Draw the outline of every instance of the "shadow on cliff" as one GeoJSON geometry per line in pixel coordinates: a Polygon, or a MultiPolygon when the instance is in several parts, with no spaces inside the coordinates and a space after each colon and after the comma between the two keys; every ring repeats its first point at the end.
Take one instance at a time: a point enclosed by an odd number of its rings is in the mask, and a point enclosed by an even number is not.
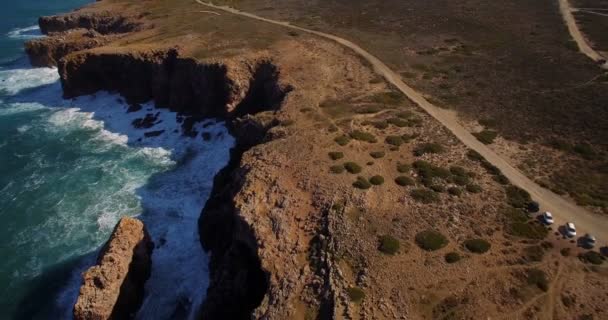
{"type": "MultiPolygon", "coordinates": [[[[249,89],[230,117],[225,111],[227,100],[214,98],[205,106],[215,108],[221,105],[223,109],[192,113],[192,106],[207,100],[202,96],[196,99],[167,99],[168,103],[183,103],[189,107],[186,115],[155,107],[151,103],[142,105],[115,94],[100,92],[70,100],[60,100],[62,86],[56,82],[20,92],[11,102],[37,103],[58,108],[76,107],[85,112],[90,112],[93,120],[104,121],[104,130],[127,137],[126,146],[136,149],[169,150],[172,166],[151,176],[146,184],[135,190],[143,209],[140,219],[145,223],[155,244],[152,260],[152,275],[146,286],[146,294],[138,318],[184,318],[193,314],[214,315],[228,315],[235,319],[246,319],[261,302],[268,288],[268,275],[261,267],[252,230],[234,211],[234,204],[229,197],[234,195],[240,187],[237,176],[245,173],[238,167],[242,153],[252,145],[261,142],[265,129],[257,133],[258,138],[247,137],[248,141],[233,148],[234,140],[220,120],[206,118],[213,115],[229,119],[234,116],[243,117],[262,111],[277,110],[288,91],[279,88],[277,68],[269,63],[262,63],[253,73],[249,89]],[[201,249],[198,229],[209,234],[202,239],[206,250],[212,251],[210,301],[205,303],[203,312],[197,308],[205,298],[209,282],[207,268],[209,261],[201,249]],[[210,196],[205,212],[209,219],[199,219],[201,210],[210,196]]],[[[77,288],[64,288],[70,277],[83,271],[77,267],[83,264],[92,265],[99,249],[94,252],[54,265],[34,280],[34,289],[21,299],[18,319],[34,319],[43,312],[31,307],[45,300],[45,310],[58,311],[48,293],[60,294],[68,292],[77,295],[77,288]]],[[[221,92],[226,92],[223,84],[205,83],[203,89],[220,88],[221,92]]],[[[192,87],[189,92],[202,94],[206,91],[192,87]]],[[[213,76],[212,81],[223,81],[221,77],[213,76]]],[[[64,311],[73,306],[59,306],[64,311]]],[[[172,110],[184,110],[173,105],[172,110]]],[[[186,77],[193,82],[197,77],[186,77]]],[[[232,132],[237,131],[233,121],[232,132]]]]}

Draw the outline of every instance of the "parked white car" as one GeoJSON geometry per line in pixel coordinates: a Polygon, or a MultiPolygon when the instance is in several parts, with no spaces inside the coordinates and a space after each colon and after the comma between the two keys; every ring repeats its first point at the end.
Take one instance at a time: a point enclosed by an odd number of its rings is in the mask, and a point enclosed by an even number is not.
{"type": "Polygon", "coordinates": [[[565,227],[566,235],[571,238],[576,236],[576,230],[575,226],[572,222],[568,222],[565,227]]]}
{"type": "Polygon", "coordinates": [[[542,217],[543,217],[544,222],[549,225],[553,224],[554,222],[553,217],[551,213],[551,212],[546,211],[548,212],[544,212],[542,217]]]}

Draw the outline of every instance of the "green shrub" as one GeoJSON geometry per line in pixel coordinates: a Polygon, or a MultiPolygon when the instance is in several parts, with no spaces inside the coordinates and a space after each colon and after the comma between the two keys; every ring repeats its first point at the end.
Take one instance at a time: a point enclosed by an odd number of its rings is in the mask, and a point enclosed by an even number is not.
{"type": "Polygon", "coordinates": [[[592,146],[586,143],[582,143],[584,144],[578,144],[573,147],[573,151],[578,154],[585,159],[589,160],[593,160],[596,156],[596,153],[592,146]]]}
{"type": "Polygon", "coordinates": [[[415,114],[411,111],[403,111],[396,114],[396,116],[400,118],[405,119],[411,118],[415,114]]]}
{"type": "Polygon", "coordinates": [[[455,196],[460,196],[462,194],[462,190],[456,187],[452,187],[448,188],[448,193],[455,196]]]}
{"type": "Polygon", "coordinates": [[[565,257],[569,256],[570,255],[571,249],[569,248],[564,248],[560,249],[560,254],[565,257]]]}
{"type": "Polygon", "coordinates": [[[471,193],[478,193],[482,192],[482,188],[478,185],[474,184],[469,184],[466,186],[466,190],[471,193]]]}
{"type": "Polygon", "coordinates": [[[518,187],[511,185],[506,188],[507,202],[512,206],[516,208],[525,208],[526,206],[531,200],[530,194],[526,191],[518,187]]]}
{"type": "Polygon", "coordinates": [[[382,106],[378,105],[363,105],[365,106],[360,106],[355,108],[355,112],[359,114],[369,114],[376,113],[382,110],[383,108],[382,106]]]}
{"type": "Polygon", "coordinates": [[[455,184],[462,186],[468,185],[470,182],[470,180],[468,176],[464,175],[465,176],[459,175],[457,175],[452,178],[452,179],[455,184]]]}
{"type": "Polygon", "coordinates": [[[530,285],[534,285],[538,287],[540,289],[544,291],[547,291],[549,286],[548,285],[548,280],[545,272],[541,270],[534,268],[535,269],[531,269],[527,270],[527,283],[530,285]]]}
{"type": "Polygon", "coordinates": [[[424,250],[429,251],[433,251],[438,250],[444,247],[448,244],[448,240],[445,236],[438,232],[433,230],[424,230],[424,231],[417,233],[415,237],[415,241],[418,246],[424,250]]]}
{"type": "Polygon", "coordinates": [[[383,177],[379,175],[375,175],[370,178],[369,181],[372,185],[382,185],[384,182],[385,181],[383,177]]]}
{"type": "Polygon", "coordinates": [[[430,190],[419,188],[411,191],[410,194],[412,198],[422,203],[427,204],[431,203],[436,202],[440,199],[436,192],[430,190]]]}
{"type": "Polygon", "coordinates": [[[451,166],[450,168],[450,172],[455,176],[469,177],[468,176],[467,171],[462,167],[458,166],[451,166]]]}
{"type": "Polygon", "coordinates": [[[387,120],[388,123],[398,127],[405,127],[409,125],[409,121],[399,118],[391,118],[387,120]]]}
{"type": "Polygon", "coordinates": [[[371,166],[375,163],[373,161],[369,161],[365,164],[368,166],[371,166]]]}
{"type": "Polygon", "coordinates": [[[356,181],[353,183],[353,187],[360,189],[364,189],[363,190],[371,188],[372,185],[371,184],[368,180],[363,177],[358,177],[356,181]]]}
{"type": "Polygon", "coordinates": [[[545,227],[540,224],[534,222],[530,222],[514,221],[509,226],[508,233],[515,236],[529,239],[540,240],[544,239],[548,235],[548,231],[545,227]]]}
{"type": "Polygon", "coordinates": [[[338,145],[343,146],[347,145],[350,141],[350,138],[348,136],[342,135],[343,136],[336,137],[334,140],[338,145]]]}
{"type": "Polygon", "coordinates": [[[491,164],[491,163],[484,159],[480,162],[482,167],[490,174],[493,175],[497,175],[501,174],[501,172],[499,168],[491,164]]]}
{"type": "Polygon", "coordinates": [[[490,249],[491,245],[489,242],[483,239],[478,238],[476,239],[471,239],[467,240],[464,242],[464,246],[471,252],[481,254],[486,252],[490,249]]]}
{"type": "Polygon", "coordinates": [[[407,164],[402,163],[398,163],[397,166],[397,171],[400,173],[407,173],[411,170],[411,166],[407,164]]]}
{"type": "Polygon", "coordinates": [[[472,160],[481,162],[480,161],[484,160],[483,156],[476,151],[474,150],[469,150],[467,153],[467,157],[472,160]]]}
{"type": "Polygon", "coordinates": [[[473,134],[479,141],[485,144],[491,144],[497,136],[499,134],[495,131],[489,130],[484,130],[480,132],[474,133],[473,134]]]}
{"type": "Polygon", "coordinates": [[[498,174],[493,177],[494,180],[500,184],[504,185],[508,185],[510,182],[508,178],[502,174],[498,174]]]}
{"type": "Polygon", "coordinates": [[[458,262],[461,258],[460,254],[457,252],[450,252],[445,255],[445,260],[446,262],[451,264],[452,263],[458,262]]]}
{"type": "Polygon", "coordinates": [[[376,121],[365,121],[361,124],[366,125],[370,125],[378,129],[384,129],[388,128],[388,122],[384,120],[380,120],[376,121]]]}
{"type": "Polygon", "coordinates": [[[378,249],[382,252],[386,254],[392,255],[396,254],[399,250],[400,246],[400,244],[399,240],[389,235],[385,235],[380,237],[379,242],[379,247],[378,249]]]}
{"type": "Polygon", "coordinates": [[[351,138],[356,140],[363,141],[371,143],[373,143],[378,142],[376,138],[373,134],[366,132],[358,130],[356,130],[352,132],[351,131],[350,136],[351,138]]]}
{"type": "Polygon", "coordinates": [[[599,265],[602,264],[605,258],[599,253],[594,251],[588,251],[583,254],[582,253],[579,257],[583,262],[590,263],[595,265],[599,265]]]}
{"type": "Polygon", "coordinates": [[[419,145],[414,151],[414,155],[417,156],[421,156],[428,153],[440,153],[444,151],[444,149],[440,144],[434,143],[426,143],[419,145]]]}
{"type": "Polygon", "coordinates": [[[395,180],[396,184],[402,186],[411,186],[415,184],[414,180],[412,178],[404,176],[398,176],[395,180]]]}
{"type": "Polygon", "coordinates": [[[391,135],[386,137],[385,142],[390,145],[397,146],[399,146],[403,144],[404,142],[401,136],[395,136],[391,135]]]}
{"type": "Polygon", "coordinates": [[[354,174],[360,173],[362,171],[362,167],[356,163],[354,162],[345,162],[343,166],[349,173],[354,174]]]}
{"type": "Polygon", "coordinates": [[[437,178],[446,179],[450,176],[450,172],[446,169],[433,165],[425,161],[419,160],[414,162],[414,168],[416,168],[421,178],[426,179],[430,179],[437,178]]]}
{"type": "Polygon", "coordinates": [[[372,96],[371,99],[372,102],[379,103],[387,105],[395,105],[399,104],[403,102],[404,98],[403,94],[400,92],[394,91],[390,91],[392,92],[388,92],[378,93],[372,96]]]}
{"type": "Polygon", "coordinates": [[[431,185],[429,188],[434,191],[440,193],[445,192],[445,187],[443,185],[437,184],[433,184],[435,185],[431,185]]]}
{"type": "Polygon", "coordinates": [[[541,246],[535,245],[531,246],[529,246],[524,248],[524,255],[526,259],[527,260],[533,262],[538,262],[542,261],[545,253],[544,249],[541,246]]]}
{"type": "Polygon", "coordinates": [[[383,158],[385,156],[385,152],[383,151],[373,151],[375,152],[370,152],[370,156],[375,159],[383,158]]]}
{"type": "Polygon", "coordinates": [[[331,159],[334,160],[342,159],[344,156],[343,152],[329,152],[328,154],[331,159]]]}
{"type": "Polygon", "coordinates": [[[330,172],[335,174],[339,174],[343,173],[345,169],[343,165],[334,165],[330,167],[330,172]]]}
{"type": "Polygon", "coordinates": [[[347,289],[347,293],[351,302],[358,303],[360,303],[365,297],[365,292],[361,289],[357,287],[351,287],[347,289]]]}
{"type": "Polygon", "coordinates": [[[408,135],[410,134],[404,134],[400,137],[403,139],[404,143],[407,143],[414,139],[418,137],[418,135],[416,134],[408,135]]]}

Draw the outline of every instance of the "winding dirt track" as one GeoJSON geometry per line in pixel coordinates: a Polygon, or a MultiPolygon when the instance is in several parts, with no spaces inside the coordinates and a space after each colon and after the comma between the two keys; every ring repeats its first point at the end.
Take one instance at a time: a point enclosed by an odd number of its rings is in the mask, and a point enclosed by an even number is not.
{"type": "Polygon", "coordinates": [[[455,115],[432,104],[419,93],[404,83],[399,75],[394,72],[380,60],[357,45],[345,39],[329,34],[292,25],[288,22],[276,21],[244,12],[228,7],[214,5],[198,0],[194,0],[199,4],[211,8],[288,28],[315,35],[333,41],[351,49],[370,63],[376,72],[396,87],[403,93],[452,132],[458,139],[468,147],[478,152],[488,161],[500,169],[505,176],[515,185],[529,192],[533,198],[541,204],[541,210],[553,212],[556,224],[561,225],[568,221],[574,222],[579,232],[587,232],[596,236],[600,242],[608,239],[608,218],[603,216],[593,214],[585,209],[567,201],[555,193],[541,187],[521,173],[488,147],[480,142],[469,132],[459,124],[455,115]]]}
{"type": "MultiPolygon", "coordinates": [[[[607,60],[602,55],[591,47],[586,40],[584,36],[580,30],[572,13],[572,12],[576,10],[572,8],[568,0],[559,0],[559,6],[562,17],[568,28],[570,34],[577,44],[580,51],[596,62],[607,60]]],[[[608,70],[608,60],[600,66],[604,69],[608,70]]]]}

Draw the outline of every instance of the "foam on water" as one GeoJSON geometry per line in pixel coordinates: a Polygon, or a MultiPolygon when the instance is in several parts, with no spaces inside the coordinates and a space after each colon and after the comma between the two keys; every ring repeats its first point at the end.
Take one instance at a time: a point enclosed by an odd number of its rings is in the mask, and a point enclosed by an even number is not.
{"type": "Polygon", "coordinates": [[[40,29],[38,25],[28,27],[24,28],[20,28],[14,29],[8,32],[7,35],[9,38],[16,39],[26,40],[38,38],[43,36],[40,31],[40,29]]]}
{"type": "Polygon", "coordinates": [[[26,89],[39,87],[45,85],[47,85],[58,82],[59,76],[56,68],[37,68],[35,69],[6,69],[4,70],[0,69],[0,92],[5,92],[10,95],[16,94],[26,89]]]}
{"type": "Polygon", "coordinates": [[[127,113],[128,107],[119,96],[103,92],[67,101],[62,99],[55,69],[17,69],[0,71],[0,89],[9,94],[0,104],[0,118],[32,114],[32,120],[15,127],[15,139],[48,139],[47,143],[26,155],[16,150],[12,156],[28,160],[22,170],[28,174],[26,181],[11,181],[0,190],[0,196],[18,201],[26,194],[40,194],[32,203],[23,203],[23,208],[47,207],[48,211],[42,223],[31,225],[17,233],[9,245],[30,247],[36,243],[35,252],[19,272],[17,278],[30,278],[40,276],[50,261],[59,262],[84,255],[74,267],[66,286],[55,299],[61,314],[69,316],[81,282],[81,273],[94,263],[95,252],[106,239],[122,215],[138,215],[145,223],[156,245],[153,255],[152,275],[146,285],[146,295],[137,319],[156,319],[187,318],[193,315],[202,301],[208,284],[207,257],[200,246],[197,221],[203,206],[210,193],[214,176],[229,161],[229,150],[234,144],[223,123],[210,120],[196,124],[194,128],[197,132],[209,134],[213,139],[205,141],[200,134],[193,138],[184,137],[175,113],[145,104],[140,111],[127,113]],[[150,129],[135,129],[132,124],[134,120],[144,118],[148,113],[158,114],[156,124],[150,129]],[[162,131],[158,136],[146,137],[145,132],[162,131]],[[71,166],[62,170],[57,167],[67,162],[71,166]]]}

